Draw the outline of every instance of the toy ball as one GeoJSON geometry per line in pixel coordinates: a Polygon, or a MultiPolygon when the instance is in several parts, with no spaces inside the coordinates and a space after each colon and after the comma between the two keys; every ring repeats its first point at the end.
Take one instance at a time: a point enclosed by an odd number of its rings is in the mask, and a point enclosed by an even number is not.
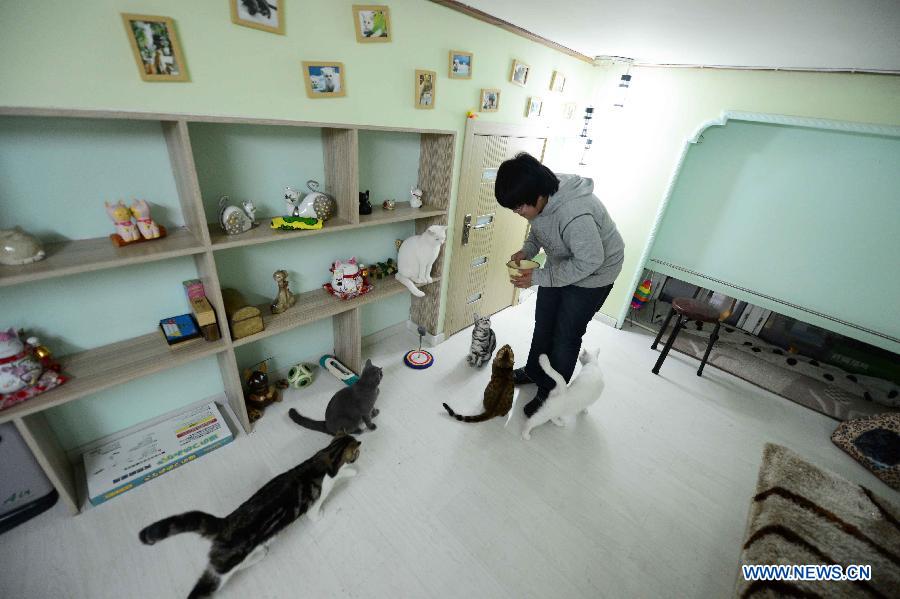
{"type": "Polygon", "coordinates": [[[310,364],[303,363],[299,363],[292,367],[288,373],[287,380],[291,387],[296,388],[302,388],[311,385],[314,379],[313,369],[316,367],[310,364]]]}

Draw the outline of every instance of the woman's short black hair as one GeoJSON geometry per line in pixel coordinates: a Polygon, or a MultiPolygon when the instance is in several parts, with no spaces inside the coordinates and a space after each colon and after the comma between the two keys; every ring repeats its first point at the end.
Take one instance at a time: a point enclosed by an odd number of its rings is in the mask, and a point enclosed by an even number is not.
{"type": "Polygon", "coordinates": [[[513,158],[503,162],[498,169],[495,184],[495,197],[501,206],[513,210],[524,204],[535,206],[538,198],[542,196],[549,197],[558,191],[559,181],[553,172],[528,153],[522,152],[513,158]]]}

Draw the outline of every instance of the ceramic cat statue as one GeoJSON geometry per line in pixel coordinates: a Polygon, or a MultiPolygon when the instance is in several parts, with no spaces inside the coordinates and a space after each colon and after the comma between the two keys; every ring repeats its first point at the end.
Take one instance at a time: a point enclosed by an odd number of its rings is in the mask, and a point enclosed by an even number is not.
{"type": "Polygon", "coordinates": [[[144,199],[139,200],[134,200],[130,208],[130,211],[136,221],[139,231],[145,240],[156,239],[165,236],[165,229],[159,225],[151,218],[149,205],[144,199]]]}
{"type": "Polygon", "coordinates": [[[401,243],[398,254],[396,279],[410,290],[415,297],[424,297],[425,293],[415,286],[434,282],[431,273],[431,269],[439,254],[442,245],[446,239],[447,225],[431,225],[424,233],[410,237],[401,243]]]}
{"type": "Polygon", "coordinates": [[[423,190],[416,188],[410,189],[410,208],[420,208],[423,204],[422,200],[423,194],[423,190]]]}
{"type": "Polygon", "coordinates": [[[344,261],[339,260],[334,262],[330,269],[332,273],[332,279],[330,283],[326,283],[323,287],[330,293],[342,299],[351,299],[368,292],[372,289],[372,285],[368,282],[355,258],[344,261]]]}
{"type": "Polygon", "coordinates": [[[331,196],[319,191],[319,183],[314,180],[308,180],[307,185],[309,192],[298,205],[297,213],[292,215],[301,217],[314,218],[324,221],[326,221],[336,214],[336,201],[331,196]]]}
{"type": "Polygon", "coordinates": [[[255,215],[256,209],[253,203],[249,200],[244,201],[241,208],[229,204],[230,200],[228,196],[222,196],[219,201],[219,207],[218,218],[221,228],[229,235],[236,235],[247,231],[254,227],[258,224],[255,219],[255,215]]]}
{"type": "Polygon", "coordinates": [[[19,333],[13,328],[4,331],[0,330],[0,410],[7,408],[61,385],[68,379],[59,373],[60,365],[52,359],[49,352],[36,337],[28,337],[24,343],[19,333]]]}
{"type": "Polygon", "coordinates": [[[107,202],[104,202],[107,214],[114,223],[116,228],[116,233],[123,243],[127,243],[140,240],[142,238],[136,225],[132,220],[132,213],[122,200],[119,200],[118,204],[111,205],[107,202]]]}
{"type": "Polygon", "coordinates": [[[18,227],[12,229],[0,230],[0,264],[16,266],[30,264],[41,260],[46,256],[39,240],[18,227]]]}

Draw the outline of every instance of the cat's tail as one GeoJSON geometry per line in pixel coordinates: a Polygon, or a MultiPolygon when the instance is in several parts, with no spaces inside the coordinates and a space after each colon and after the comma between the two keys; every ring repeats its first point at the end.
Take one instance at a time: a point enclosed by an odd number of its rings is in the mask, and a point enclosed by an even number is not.
{"type": "Polygon", "coordinates": [[[544,372],[551,378],[553,379],[557,386],[557,388],[564,389],[567,387],[567,383],[563,377],[551,366],[548,356],[542,353],[539,357],[539,363],[544,372]]]}
{"type": "Polygon", "coordinates": [[[199,511],[192,511],[160,520],[146,527],[138,534],[142,543],[152,545],[173,535],[188,532],[195,532],[206,538],[213,536],[220,531],[224,524],[224,519],[218,518],[207,513],[199,511]]]}
{"type": "Polygon", "coordinates": [[[443,402],[443,406],[451,417],[453,417],[459,421],[472,423],[483,422],[493,418],[493,415],[486,412],[475,416],[465,416],[455,413],[449,405],[443,402]]]}
{"type": "Polygon", "coordinates": [[[309,429],[327,434],[330,434],[327,429],[325,421],[318,421],[307,418],[298,412],[293,408],[291,408],[288,413],[289,417],[296,423],[301,426],[309,429]]]}
{"type": "Polygon", "coordinates": [[[195,585],[188,596],[188,599],[198,599],[206,597],[212,597],[221,585],[221,576],[212,569],[212,566],[208,566],[204,573],[195,585]]]}
{"type": "Polygon", "coordinates": [[[408,288],[412,295],[419,297],[424,297],[425,293],[416,287],[410,279],[398,273],[394,276],[399,282],[408,288]]]}

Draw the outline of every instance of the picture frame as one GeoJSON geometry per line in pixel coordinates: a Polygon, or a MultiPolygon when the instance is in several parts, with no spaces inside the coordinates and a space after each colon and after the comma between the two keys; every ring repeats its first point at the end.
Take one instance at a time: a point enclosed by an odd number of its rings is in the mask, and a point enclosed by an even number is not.
{"type": "Polygon", "coordinates": [[[501,89],[492,88],[481,88],[480,93],[479,112],[495,112],[499,111],[501,89]]]}
{"type": "Polygon", "coordinates": [[[473,66],[473,53],[456,50],[449,50],[448,78],[453,79],[471,79],[473,66]]]}
{"type": "Polygon", "coordinates": [[[575,114],[576,108],[576,103],[570,102],[562,105],[563,117],[564,119],[569,120],[573,119],[575,114]]]}
{"type": "Polygon", "coordinates": [[[562,93],[564,90],[566,79],[565,75],[559,71],[554,70],[551,78],[550,87],[550,91],[558,93],[562,93]]]}
{"type": "Polygon", "coordinates": [[[541,116],[543,105],[543,99],[536,96],[532,96],[527,99],[525,113],[526,118],[536,118],[541,116]]]}
{"type": "Polygon", "coordinates": [[[358,43],[383,43],[392,41],[392,30],[389,7],[385,5],[353,5],[352,9],[355,35],[358,43]]]}
{"type": "Polygon", "coordinates": [[[510,82],[521,87],[526,87],[531,68],[530,66],[516,59],[513,59],[510,74],[510,82]]]}
{"type": "Polygon", "coordinates": [[[281,35],[285,34],[284,0],[229,0],[231,13],[231,19],[234,24],[281,35]]]}
{"type": "Polygon", "coordinates": [[[436,71],[424,70],[415,69],[414,82],[414,104],[416,109],[434,109],[436,101],[436,83],[437,75],[436,71]]]}
{"type": "Polygon", "coordinates": [[[314,99],[341,97],[346,96],[346,71],[343,62],[323,61],[302,61],[302,67],[306,90],[308,97],[314,99]]]}
{"type": "Polygon", "coordinates": [[[170,17],[125,13],[121,13],[124,27],[142,80],[150,82],[188,82],[189,78],[186,66],[175,29],[174,20],[170,17]]]}

